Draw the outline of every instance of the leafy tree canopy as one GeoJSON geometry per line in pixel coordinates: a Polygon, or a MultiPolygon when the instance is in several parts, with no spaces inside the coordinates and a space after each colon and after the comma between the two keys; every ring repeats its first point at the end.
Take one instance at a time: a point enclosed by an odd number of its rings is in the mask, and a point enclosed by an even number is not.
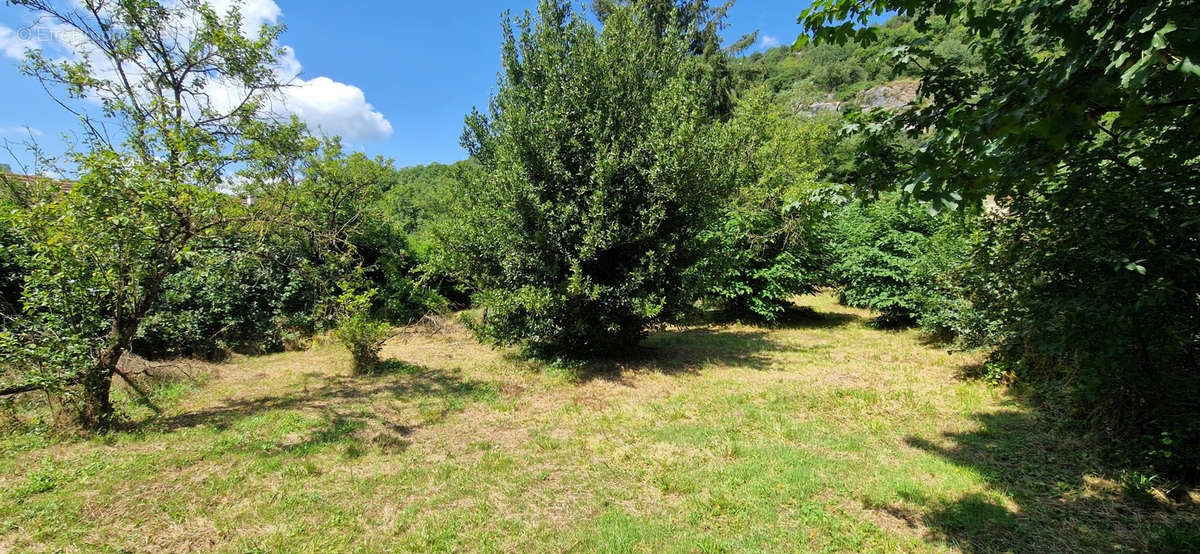
{"type": "Polygon", "coordinates": [[[1148,3],[1104,0],[1082,3],[1065,0],[978,3],[961,0],[916,1],[912,0],[819,0],[799,17],[818,44],[875,43],[881,34],[876,27],[863,27],[870,17],[893,11],[912,20],[917,30],[924,31],[943,18],[968,30],[980,68],[962,67],[920,39],[885,50],[900,70],[913,72],[921,79],[922,106],[864,126],[868,133],[927,137],[910,161],[894,158],[904,190],[939,207],[954,207],[964,201],[977,204],[990,194],[1005,195],[1035,187],[1049,178],[1091,164],[1111,165],[1164,183],[1194,174],[1200,141],[1195,140],[1200,114],[1200,66],[1193,47],[1200,42],[1200,10],[1194,2],[1175,0],[1148,3]]]}
{"type": "Polygon", "coordinates": [[[477,291],[476,301],[489,310],[480,332],[497,342],[526,344],[552,354],[591,354],[636,343],[650,323],[668,320],[693,303],[699,292],[685,272],[701,256],[693,242],[722,194],[710,182],[706,144],[707,125],[720,113],[719,101],[708,92],[714,76],[691,52],[679,29],[665,35],[653,24],[654,12],[633,4],[608,13],[600,30],[564,2],[544,0],[535,19],[531,14],[504,23],[503,74],[488,114],[470,115],[464,143],[482,169],[468,174],[461,197],[464,203],[442,235],[445,249],[437,263],[477,291]]]}

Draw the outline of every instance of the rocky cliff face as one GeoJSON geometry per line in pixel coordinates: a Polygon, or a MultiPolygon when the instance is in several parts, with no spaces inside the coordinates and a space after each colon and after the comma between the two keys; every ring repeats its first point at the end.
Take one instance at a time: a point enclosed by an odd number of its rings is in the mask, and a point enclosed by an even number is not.
{"type": "MultiPolygon", "coordinates": [[[[905,81],[893,81],[861,92],[855,95],[853,102],[859,106],[864,111],[869,111],[876,108],[891,110],[899,109],[914,104],[917,98],[918,81],[903,80],[905,81]]],[[[796,103],[795,108],[796,114],[803,117],[812,117],[824,112],[835,111],[840,111],[845,103],[834,100],[832,93],[824,102],[811,102],[801,101],[796,103]]]]}
{"type": "Polygon", "coordinates": [[[830,102],[820,102],[814,103],[798,102],[796,105],[796,113],[801,116],[808,117],[812,117],[827,111],[840,111],[843,102],[828,101],[830,102]]]}
{"type": "Polygon", "coordinates": [[[876,108],[880,108],[889,110],[901,108],[912,104],[916,101],[918,81],[894,81],[893,82],[875,87],[859,93],[855,98],[864,111],[876,108]]]}

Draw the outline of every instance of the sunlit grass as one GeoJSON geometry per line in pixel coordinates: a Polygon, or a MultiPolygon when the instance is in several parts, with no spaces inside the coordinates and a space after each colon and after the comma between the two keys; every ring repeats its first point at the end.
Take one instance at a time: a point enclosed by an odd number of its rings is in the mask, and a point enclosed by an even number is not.
{"type": "Polygon", "coordinates": [[[209,368],[206,379],[163,382],[153,390],[159,416],[139,402],[125,401],[129,430],[88,439],[64,438],[42,425],[17,430],[0,440],[0,550],[443,551],[742,551],[989,551],[1188,550],[1200,527],[1194,495],[1157,503],[1132,500],[1091,449],[1057,424],[996,388],[956,377],[981,358],[925,346],[914,331],[882,331],[869,326],[868,314],[836,305],[828,295],[802,300],[817,311],[786,326],[711,325],[658,331],[639,352],[615,353],[612,361],[571,370],[544,367],[477,345],[460,326],[436,334],[406,333],[389,343],[383,355],[396,360],[382,376],[350,377],[348,358],[336,346],[234,361],[209,368]]]}

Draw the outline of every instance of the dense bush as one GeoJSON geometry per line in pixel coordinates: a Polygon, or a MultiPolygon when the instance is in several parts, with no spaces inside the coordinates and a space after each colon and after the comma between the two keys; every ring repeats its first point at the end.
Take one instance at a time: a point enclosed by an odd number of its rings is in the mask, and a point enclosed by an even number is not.
{"type": "MultiPolygon", "coordinates": [[[[24,271],[18,262],[18,257],[16,250],[23,247],[24,242],[17,233],[6,221],[5,214],[0,214],[0,328],[5,325],[4,317],[10,317],[15,315],[19,312],[21,304],[21,293],[24,277],[24,271]]],[[[7,211],[11,209],[0,200],[0,210],[7,211]]]]}
{"type": "Polygon", "coordinates": [[[1011,375],[1067,401],[1067,407],[1119,451],[1142,457],[1164,472],[1200,479],[1200,373],[1197,355],[1200,256],[1198,251],[1200,207],[1200,99],[1195,98],[1200,76],[1194,45],[1200,40],[1200,29],[1183,23],[1200,17],[1196,2],[1173,0],[1145,3],[1110,0],[1079,3],[1067,9],[1057,0],[988,3],[985,9],[972,0],[947,0],[934,3],[899,0],[818,0],[800,19],[818,41],[843,45],[848,38],[873,46],[876,32],[854,28],[876,14],[895,11],[923,30],[945,19],[965,29],[980,67],[962,68],[957,49],[938,49],[926,40],[915,40],[889,51],[898,69],[919,75],[924,102],[861,128],[866,152],[893,182],[873,184],[878,188],[899,188],[942,209],[981,203],[988,196],[999,197],[1004,210],[994,213],[961,283],[973,317],[961,328],[979,345],[999,348],[998,358],[1011,375]],[[909,156],[897,157],[891,136],[906,136],[921,143],[909,156]]]}
{"type": "MultiPolygon", "coordinates": [[[[200,241],[176,263],[162,283],[160,293],[143,320],[131,347],[136,354],[151,358],[186,356],[218,357],[230,351],[263,353],[301,344],[308,335],[334,326],[331,298],[337,294],[328,285],[361,265],[368,282],[384,292],[377,297],[379,313],[391,321],[407,323],[428,312],[446,309],[446,300],[419,282],[414,270],[419,261],[408,255],[408,242],[403,220],[388,213],[383,192],[398,189],[399,174],[387,161],[344,153],[338,140],[310,141],[308,154],[302,154],[300,177],[293,183],[272,183],[268,190],[254,190],[260,203],[284,206],[291,210],[286,221],[279,220],[268,238],[252,239],[237,237],[200,241]]],[[[35,193],[24,181],[5,181],[1,197],[5,216],[0,223],[0,313],[14,315],[19,311],[26,272],[17,263],[17,256],[26,246],[15,225],[22,211],[18,197],[35,193]]],[[[226,197],[227,209],[235,209],[235,199],[226,197]]],[[[61,192],[55,192],[48,201],[60,201],[61,192]]]]}
{"type": "Polygon", "coordinates": [[[917,324],[931,337],[950,342],[979,325],[965,292],[963,279],[974,270],[967,263],[974,246],[973,239],[979,224],[978,216],[966,213],[931,214],[927,208],[915,202],[902,202],[892,194],[879,200],[847,204],[835,216],[830,283],[837,287],[842,303],[881,312],[876,322],[888,326],[917,324]]]}
{"type": "Polygon", "coordinates": [[[836,235],[833,248],[836,261],[832,268],[832,281],[837,286],[842,303],[852,306],[866,308],[880,312],[879,322],[886,325],[908,324],[916,320],[923,304],[922,293],[924,286],[916,270],[922,256],[939,227],[939,220],[918,204],[900,202],[892,196],[879,201],[849,204],[842,209],[836,220],[836,235]]]}
{"type": "Polygon", "coordinates": [[[495,342],[524,344],[549,355],[585,355],[636,344],[651,323],[670,319],[693,306],[702,285],[687,272],[703,255],[696,239],[720,201],[722,192],[710,177],[706,130],[721,106],[710,93],[712,77],[673,28],[659,30],[638,4],[606,13],[602,30],[597,31],[585,15],[574,13],[566,2],[542,1],[536,20],[528,15],[504,26],[503,76],[489,113],[470,116],[464,142],[482,168],[464,181],[461,208],[446,231],[438,265],[470,285],[487,314],[478,329],[482,336],[495,342]]]}
{"type": "Polygon", "coordinates": [[[1005,211],[989,219],[974,258],[966,292],[980,323],[969,336],[976,345],[998,347],[993,366],[1028,384],[1069,392],[1070,408],[1100,431],[1114,446],[1163,472],[1200,477],[1200,297],[1200,182],[1182,182],[1168,191],[1157,184],[1124,179],[1100,170],[1083,185],[1068,182],[1003,202],[1005,211]]]}
{"type": "Polygon", "coordinates": [[[182,264],[165,280],[159,301],[144,322],[132,349],[140,355],[152,358],[196,355],[208,357],[218,357],[230,351],[257,353],[276,351],[308,334],[313,326],[305,319],[311,316],[314,300],[311,288],[299,272],[267,262],[265,258],[251,254],[231,254],[224,252],[207,252],[182,264]]]}
{"type": "Polygon", "coordinates": [[[450,310],[456,301],[466,301],[454,283],[448,283],[444,281],[430,282],[429,276],[419,271],[418,265],[419,259],[406,257],[383,258],[376,263],[382,278],[374,284],[379,287],[377,302],[381,314],[387,321],[402,325],[411,323],[428,314],[443,313],[450,310]]]}
{"type": "MultiPolygon", "coordinates": [[[[261,353],[301,345],[310,334],[334,327],[335,310],[331,300],[337,293],[327,285],[362,266],[362,274],[370,284],[384,292],[377,297],[378,313],[392,321],[407,323],[430,311],[445,310],[447,301],[418,281],[414,269],[418,261],[407,255],[408,238],[397,220],[386,216],[382,191],[396,189],[397,173],[386,161],[343,152],[336,140],[310,144],[312,151],[303,156],[301,176],[293,183],[272,183],[268,190],[256,191],[260,205],[275,204],[289,211],[286,221],[277,219],[267,238],[228,237],[199,241],[176,262],[162,283],[156,300],[147,312],[132,343],[132,351],[149,358],[184,356],[218,357],[230,351],[261,353]]],[[[0,217],[0,308],[0,313],[16,314],[26,273],[17,264],[16,254],[26,247],[15,226],[16,218],[0,217]]],[[[5,201],[4,213],[23,213],[15,201],[5,201]]],[[[225,196],[223,209],[237,209],[236,200],[225,196]]]]}
{"type": "Polygon", "coordinates": [[[302,159],[299,179],[284,186],[274,184],[260,194],[259,203],[286,204],[289,215],[265,244],[234,240],[196,245],[197,254],[182,261],[163,282],[160,298],[147,317],[134,345],[140,355],[154,357],[189,355],[216,356],[228,351],[268,352],[299,343],[314,332],[328,330],[336,324],[338,309],[333,299],[339,292],[331,285],[351,274],[360,275],[368,285],[383,291],[375,297],[377,311],[391,321],[406,323],[428,312],[445,308],[445,300],[419,283],[413,271],[417,262],[409,256],[404,220],[389,216],[384,192],[396,189],[399,174],[388,161],[355,153],[346,154],[338,140],[317,142],[302,159]]]}
{"type": "Polygon", "coordinates": [[[23,256],[28,255],[30,246],[28,238],[22,234],[21,215],[24,210],[42,199],[51,198],[60,192],[57,184],[48,180],[35,180],[19,179],[0,168],[0,328],[4,328],[10,322],[8,318],[16,317],[22,311],[22,292],[27,271],[21,262],[23,256]]]}
{"type": "Polygon", "coordinates": [[[977,333],[982,322],[974,310],[965,290],[966,282],[979,277],[969,261],[976,247],[981,218],[972,214],[953,213],[942,215],[937,228],[929,238],[913,266],[913,280],[917,285],[911,295],[915,320],[927,335],[947,343],[955,342],[966,334],[977,333]]]}
{"type": "Polygon", "coordinates": [[[704,236],[710,246],[712,255],[707,261],[715,282],[707,290],[707,299],[717,301],[733,315],[773,321],[790,305],[794,296],[814,292],[826,272],[827,218],[831,205],[819,191],[818,175],[822,167],[819,154],[830,134],[828,127],[812,122],[802,122],[778,106],[771,105],[768,91],[759,88],[740,99],[731,121],[719,127],[716,140],[718,151],[724,155],[718,167],[718,180],[734,191],[727,207],[704,236]]]}

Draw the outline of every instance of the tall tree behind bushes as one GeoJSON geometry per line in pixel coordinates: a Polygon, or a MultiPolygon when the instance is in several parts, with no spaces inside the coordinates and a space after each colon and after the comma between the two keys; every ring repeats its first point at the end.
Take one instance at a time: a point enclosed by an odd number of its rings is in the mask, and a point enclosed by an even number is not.
{"type": "Polygon", "coordinates": [[[410,237],[410,245],[418,256],[423,256],[434,244],[434,232],[440,220],[450,216],[465,172],[476,170],[478,166],[470,159],[451,164],[432,163],[427,165],[402,168],[397,171],[395,184],[387,190],[384,202],[386,216],[396,222],[410,237]]]}
{"type": "Polygon", "coordinates": [[[639,341],[649,325],[675,317],[692,305],[702,286],[687,270],[703,256],[696,238],[722,197],[710,180],[707,127],[720,112],[720,103],[711,93],[714,76],[692,52],[686,38],[691,29],[668,26],[665,33],[654,26],[654,13],[639,5],[621,6],[605,16],[600,31],[564,2],[544,0],[537,15],[504,21],[503,74],[488,114],[470,115],[463,142],[482,168],[464,182],[464,204],[453,227],[443,232],[444,246],[439,263],[476,290],[475,299],[487,312],[478,332],[496,342],[523,344],[552,355],[587,355],[628,347],[639,341]]]}
{"type": "MultiPolygon", "coordinates": [[[[910,0],[820,0],[800,18],[820,42],[871,41],[876,32],[856,27],[871,16],[893,11],[912,19],[919,30],[943,16],[968,29],[983,67],[962,68],[918,42],[890,50],[896,64],[917,70],[925,103],[863,129],[869,136],[907,135],[921,143],[914,156],[894,165],[902,189],[940,208],[979,204],[988,194],[998,197],[1002,209],[993,214],[965,286],[972,309],[985,317],[974,336],[979,344],[998,347],[998,363],[1021,380],[1064,391],[1079,420],[1090,422],[1115,448],[1173,474],[1200,479],[1200,368],[1196,354],[1200,346],[1200,278],[1200,245],[1195,221],[1200,221],[1200,64],[1194,45],[1200,43],[1200,5],[1174,0],[1155,2],[1034,0],[982,4],[963,0],[916,1],[910,0]]],[[[888,140],[867,141],[868,147],[888,145],[888,140]]]]}
{"type": "Polygon", "coordinates": [[[459,309],[470,306],[470,295],[457,279],[443,271],[432,271],[426,262],[432,258],[438,245],[436,230],[447,224],[447,218],[454,218],[454,207],[467,173],[479,170],[478,164],[469,159],[448,165],[435,163],[427,165],[403,168],[398,171],[396,185],[387,191],[384,200],[384,215],[396,224],[407,236],[407,253],[403,265],[413,265],[416,269],[398,281],[389,281],[382,295],[385,299],[394,297],[388,290],[396,288],[400,282],[407,280],[407,284],[400,285],[406,290],[414,288],[423,299],[424,311],[435,312],[452,308],[459,309]]]}

